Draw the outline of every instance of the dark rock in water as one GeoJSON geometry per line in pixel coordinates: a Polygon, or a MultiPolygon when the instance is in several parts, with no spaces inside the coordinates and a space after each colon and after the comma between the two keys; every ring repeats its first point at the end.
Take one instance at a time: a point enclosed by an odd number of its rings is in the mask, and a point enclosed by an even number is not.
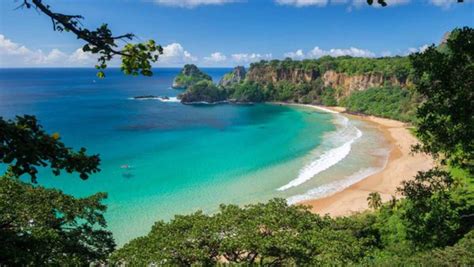
{"type": "Polygon", "coordinates": [[[154,99],[158,98],[158,96],[150,95],[146,95],[142,96],[138,96],[132,97],[135,99],[154,99]]]}
{"type": "Polygon", "coordinates": [[[218,87],[213,83],[211,81],[203,80],[191,86],[182,94],[178,96],[182,103],[188,104],[201,103],[209,103],[209,104],[221,102],[226,100],[226,94],[224,89],[218,87]]]}
{"type": "Polygon", "coordinates": [[[140,100],[157,100],[155,99],[162,100],[167,100],[171,99],[167,96],[159,96],[149,95],[145,95],[143,96],[137,96],[133,97],[133,99],[140,100]]]}
{"type": "Polygon", "coordinates": [[[173,82],[172,87],[176,89],[176,88],[180,88],[185,89],[197,83],[198,82],[203,80],[212,81],[212,78],[207,74],[201,71],[196,65],[192,64],[186,64],[179,74],[176,76],[173,82]]]}
{"type": "Polygon", "coordinates": [[[236,66],[232,71],[232,72],[225,74],[223,78],[220,80],[219,85],[223,87],[229,87],[235,84],[236,84],[240,83],[244,81],[246,76],[246,71],[244,67],[242,66],[236,66]]]}

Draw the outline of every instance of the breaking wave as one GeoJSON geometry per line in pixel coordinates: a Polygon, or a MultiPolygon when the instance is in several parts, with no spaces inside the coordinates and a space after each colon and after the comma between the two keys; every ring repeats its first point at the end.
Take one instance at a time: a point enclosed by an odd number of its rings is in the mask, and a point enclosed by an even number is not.
{"type": "Polygon", "coordinates": [[[349,155],[353,143],[363,135],[361,131],[350,123],[348,118],[340,115],[336,115],[336,124],[340,125],[337,131],[326,139],[325,142],[339,143],[343,141],[343,143],[323,153],[317,158],[300,170],[298,177],[286,184],[276,190],[283,191],[302,184],[309,180],[316,175],[330,168],[342,160],[349,155]]]}

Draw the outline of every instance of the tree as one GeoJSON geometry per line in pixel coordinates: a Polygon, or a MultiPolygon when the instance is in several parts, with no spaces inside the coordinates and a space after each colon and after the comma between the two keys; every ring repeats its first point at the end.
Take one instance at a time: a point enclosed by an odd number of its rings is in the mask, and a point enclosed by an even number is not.
{"type": "Polygon", "coordinates": [[[413,180],[404,181],[398,190],[406,199],[403,203],[400,213],[400,217],[406,229],[407,238],[418,247],[423,248],[427,248],[442,247],[448,245],[452,245],[461,237],[471,229],[474,222],[474,196],[472,192],[462,190],[455,182],[449,173],[438,168],[433,169],[425,172],[420,172],[415,176],[413,180]]]}
{"type": "Polygon", "coordinates": [[[443,163],[467,168],[473,173],[474,167],[474,111],[474,29],[467,27],[453,31],[443,50],[432,46],[422,53],[415,53],[410,56],[414,69],[414,82],[418,93],[425,99],[417,111],[418,120],[416,132],[421,144],[416,146],[415,150],[431,154],[435,157],[441,157],[443,163]]]}
{"type": "Polygon", "coordinates": [[[212,215],[206,215],[200,212],[184,216],[177,216],[169,222],[158,221],[147,236],[133,240],[114,253],[111,258],[112,263],[125,263],[129,265],[215,265],[220,262],[226,262],[239,265],[263,265],[274,266],[352,264],[360,261],[376,243],[374,233],[371,228],[374,221],[365,216],[359,217],[342,218],[335,220],[328,217],[321,217],[308,211],[306,207],[300,206],[289,206],[284,199],[274,199],[264,204],[260,203],[239,207],[235,205],[222,205],[217,213],[212,215]]]}
{"type": "Polygon", "coordinates": [[[2,163],[9,164],[8,170],[4,176],[0,176],[0,242],[2,246],[0,253],[0,265],[86,265],[91,262],[105,260],[115,246],[111,232],[105,230],[106,222],[103,215],[107,207],[100,202],[108,196],[104,193],[98,193],[90,197],[77,199],[58,190],[39,187],[20,181],[19,177],[24,174],[28,174],[34,184],[37,180],[37,167],[50,167],[54,175],[59,175],[62,170],[69,172],[79,172],[82,179],[87,179],[89,174],[99,171],[98,167],[100,160],[98,155],[87,156],[83,147],[77,153],[59,141],[59,134],[47,134],[38,123],[35,117],[26,115],[12,120],[5,120],[0,117],[0,158],[2,163]]]}
{"type": "Polygon", "coordinates": [[[381,207],[382,203],[381,197],[379,193],[377,192],[371,192],[367,198],[369,208],[371,208],[375,210],[381,207]]]}
{"type": "Polygon", "coordinates": [[[108,196],[102,192],[89,197],[77,199],[58,190],[34,186],[20,181],[15,177],[0,177],[0,242],[2,246],[0,252],[0,266],[43,266],[47,265],[60,266],[85,266],[95,261],[105,261],[110,253],[114,250],[115,245],[111,232],[105,230],[106,222],[103,215],[107,207],[100,202],[108,196]]]}
{"type": "Polygon", "coordinates": [[[60,141],[60,137],[58,133],[50,135],[45,132],[34,116],[24,115],[26,116],[17,116],[15,120],[5,120],[0,116],[0,163],[9,164],[9,169],[14,176],[19,177],[24,174],[29,174],[33,183],[37,183],[37,167],[50,167],[54,175],[59,175],[62,169],[69,173],[76,172],[80,173],[80,178],[84,180],[88,178],[90,174],[100,171],[98,167],[100,162],[99,155],[94,155],[90,156],[86,155],[86,149],[82,148],[77,152],[67,147],[60,141]]]}
{"type": "Polygon", "coordinates": [[[103,24],[95,30],[91,30],[86,28],[81,27],[81,21],[84,17],[80,15],[69,15],[53,12],[48,4],[43,3],[43,0],[22,0],[22,4],[18,7],[34,8],[51,18],[53,25],[53,30],[61,32],[65,31],[75,34],[77,38],[87,42],[82,49],[85,52],[89,52],[93,54],[98,54],[98,63],[95,67],[99,70],[97,74],[100,78],[105,77],[104,71],[107,66],[107,62],[111,60],[114,56],[121,56],[122,60],[121,69],[126,74],[150,76],[153,75],[151,63],[156,62],[164,49],[153,40],[138,44],[126,43],[122,49],[118,48],[117,41],[121,40],[126,42],[134,39],[134,34],[130,33],[117,36],[113,36],[107,24],[103,24]]]}

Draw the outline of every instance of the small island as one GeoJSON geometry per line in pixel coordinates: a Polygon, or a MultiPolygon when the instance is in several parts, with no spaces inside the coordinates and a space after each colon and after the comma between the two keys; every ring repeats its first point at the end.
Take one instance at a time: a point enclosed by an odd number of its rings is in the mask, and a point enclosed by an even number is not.
{"type": "Polygon", "coordinates": [[[186,64],[181,71],[175,78],[172,85],[172,88],[177,89],[186,89],[191,86],[202,80],[211,81],[212,83],[212,77],[207,74],[201,71],[196,65],[192,64],[186,64]]]}

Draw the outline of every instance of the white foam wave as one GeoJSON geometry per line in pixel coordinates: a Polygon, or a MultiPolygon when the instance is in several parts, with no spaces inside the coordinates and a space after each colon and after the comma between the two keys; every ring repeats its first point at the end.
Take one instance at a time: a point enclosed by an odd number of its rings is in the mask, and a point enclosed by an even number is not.
{"type": "Polygon", "coordinates": [[[170,102],[177,103],[181,101],[176,97],[170,97],[167,99],[161,98],[157,99],[162,102],[170,102]]]}
{"type": "Polygon", "coordinates": [[[293,204],[307,200],[319,198],[327,196],[343,190],[348,187],[382,170],[385,167],[379,168],[370,167],[372,168],[368,168],[362,169],[355,173],[349,176],[344,179],[332,182],[315,188],[310,190],[303,194],[297,195],[287,198],[288,204],[293,204]]]}
{"type": "Polygon", "coordinates": [[[157,100],[163,102],[168,102],[177,103],[181,101],[176,97],[162,98],[164,97],[153,97],[135,98],[132,97],[127,99],[132,100],[142,101],[151,100],[157,100]]]}
{"type": "Polygon", "coordinates": [[[340,120],[338,123],[342,126],[331,139],[338,140],[348,140],[342,144],[325,152],[318,158],[300,170],[298,177],[287,184],[277,189],[277,190],[282,191],[286,190],[292,187],[295,187],[304,183],[316,175],[330,168],[342,160],[349,155],[353,143],[363,135],[359,129],[349,124],[349,120],[345,117],[340,115],[335,116],[340,120]]]}

